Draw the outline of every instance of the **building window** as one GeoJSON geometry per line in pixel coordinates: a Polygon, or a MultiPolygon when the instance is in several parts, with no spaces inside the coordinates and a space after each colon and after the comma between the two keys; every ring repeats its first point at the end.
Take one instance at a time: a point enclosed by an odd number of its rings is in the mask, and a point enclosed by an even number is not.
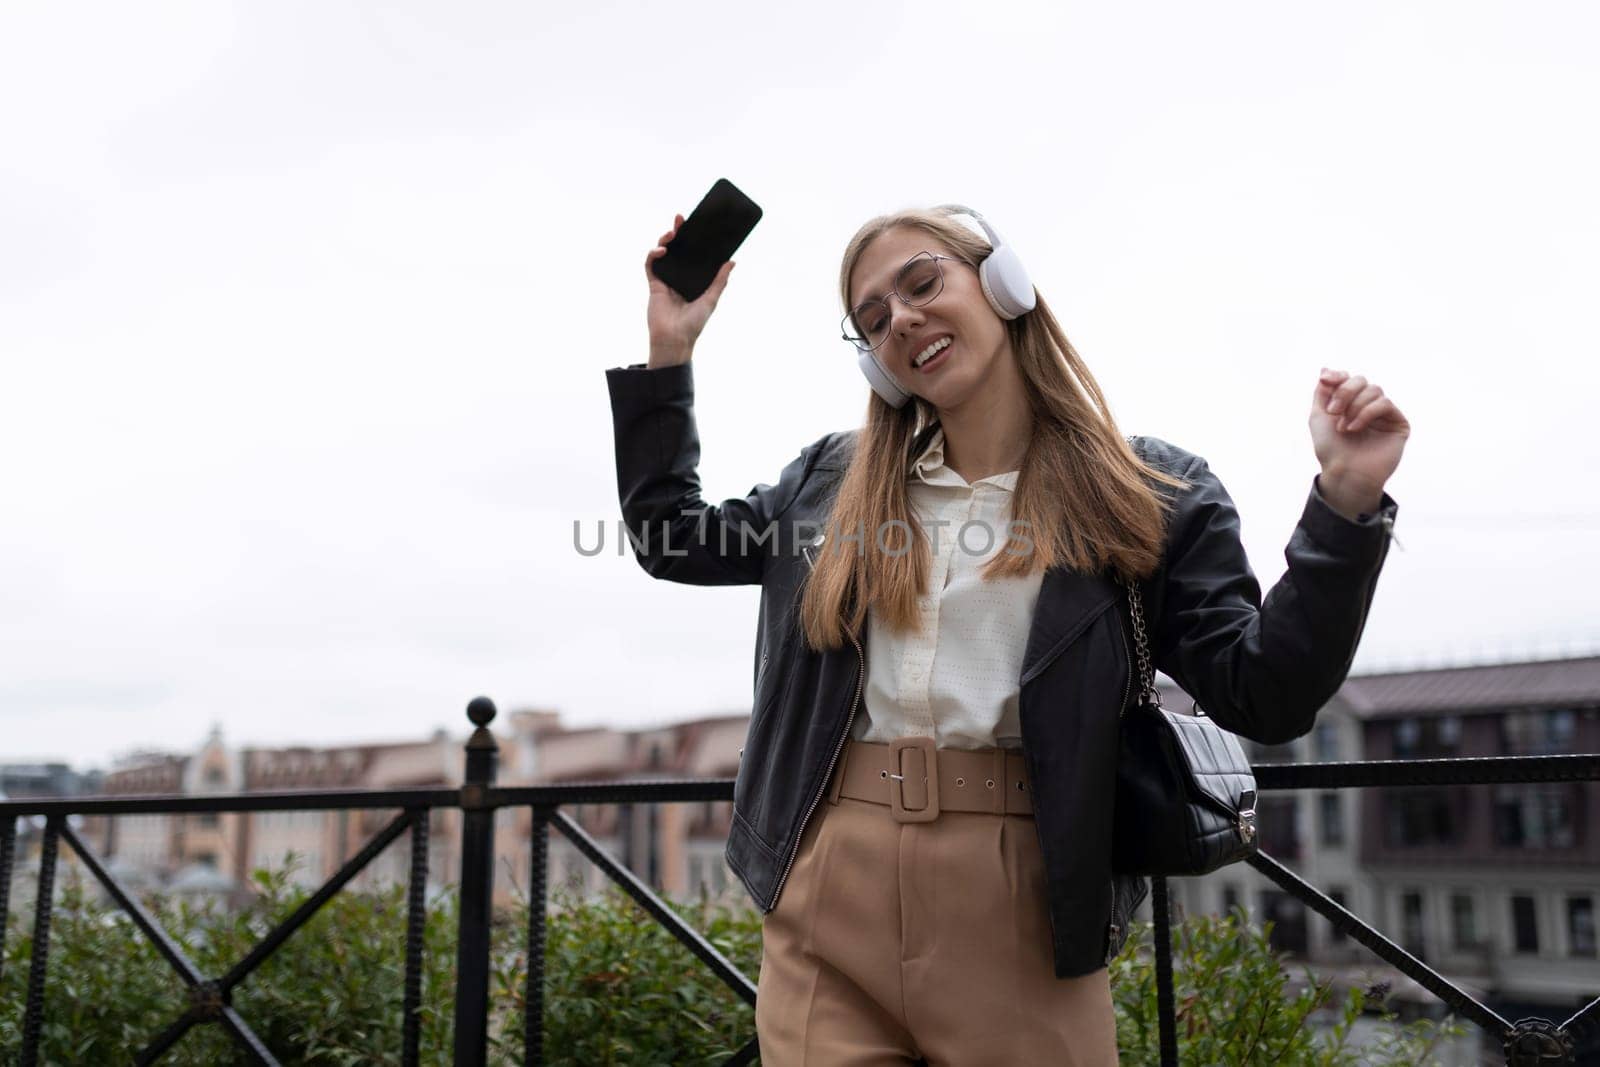
{"type": "Polygon", "coordinates": [[[1402,893],[1402,944],[1407,950],[1420,959],[1425,957],[1424,903],[1422,894],[1414,889],[1402,893]]]}
{"type": "Polygon", "coordinates": [[[1454,948],[1458,950],[1467,950],[1475,948],[1479,943],[1476,919],[1475,902],[1471,894],[1458,892],[1451,895],[1451,908],[1452,936],[1454,948]]]}
{"type": "Polygon", "coordinates": [[[1456,821],[1450,804],[1448,791],[1439,789],[1393,790],[1384,796],[1385,845],[1391,848],[1454,844],[1457,838],[1456,821]]]}
{"type": "MultiPolygon", "coordinates": [[[[1347,891],[1342,888],[1331,888],[1328,895],[1337,904],[1341,907],[1348,909],[1348,898],[1347,891]]],[[[1330,934],[1330,942],[1335,944],[1344,942],[1349,939],[1347,933],[1337,926],[1332,926],[1330,934]]]]}
{"type": "Polygon", "coordinates": [[[1518,953],[1529,954],[1537,954],[1539,947],[1538,939],[1536,898],[1525,895],[1515,895],[1511,899],[1514,951],[1518,953]]]}
{"type": "Polygon", "coordinates": [[[219,815],[215,812],[202,812],[198,818],[198,824],[200,828],[207,829],[216,829],[219,825],[219,815]]]}
{"type": "Polygon", "coordinates": [[[1304,956],[1308,949],[1307,924],[1307,910],[1303,902],[1287,893],[1279,890],[1261,890],[1260,899],[1263,922],[1272,924],[1267,932],[1270,945],[1277,951],[1304,956]]]}
{"type": "Polygon", "coordinates": [[[1300,858],[1300,843],[1298,833],[1298,797],[1268,797],[1257,800],[1259,839],[1261,849],[1280,859],[1291,860],[1300,858]]]}
{"type": "Polygon", "coordinates": [[[1317,722],[1313,736],[1314,757],[1319,762],[1335,762],[1339,760],[1339,740],[1337,724],[1331,721],[1317,722]]]}
{"type": "Polygon", "coordinates": [[[1458,716],[1447,715],[1425,718],[1404,718],[1396,721],[1394,732],[1394,756],[1401,759],[1422,758],[1448,758],[1459,753],[1461,724],[1458,716]]]}
{"type": "Polygon", "coordinates": [[[1567,901],[1567,917],[1569,940],[1569,951],[1572,956],[1593,958],[1597,955],[1596,928],[1593,897],[1585,896],[1568,896],[1567,901]]]}
{"type": "Polygon", "coordinates": [[[1406,758],[1414,755],[1421,733],[1421,725],[1419,720],[1412,718],[1400,719],[1395,725],[1394,734],[1394,755],[1399,758],[1406,758]]]}
{"type": "Polygon", "coordinates": [[[1506,755],[1537,755],[1566,754],[1572,752],[1575,740],[1576,716],[1572,709],[1545,709],[1507,713],[1501,717],[1501,734],[1502,746],[1506,755]]]}
{"type": "Polygon", "coordinates": [[[1501,847],[1534,849],[1555,848],[1572,848],[1576,843],[1576,815],[1578,794],[1573,786],[1514,785],[1497,787],[1494,796],[1495,843],[1501,847]]]}
{"type": "Polygon", "coordinates": [[[1225,883],[1222,888],[1221,897],[1222,909],[1225,914],[1231,913],[1234,909],[1239,908],[1240,900],[1239,888],[1234,883],[1225,883]]]}
{"type": "Polygon", "coordinates": [[[1440,746],[1447,751],[1454,753],[1459,751],[1461,738],[1461,717],[1453,715],[1441,716],[1437,721],[1438,725],[1438,735],[1440,746]]]}
{"type": "Polygon", "coordinates": [[[1322,845],[1329,847],[1341,847],[1344,843],[1343,807],[1338,793],[1326,792],[1319,796],[1322,845]]]}

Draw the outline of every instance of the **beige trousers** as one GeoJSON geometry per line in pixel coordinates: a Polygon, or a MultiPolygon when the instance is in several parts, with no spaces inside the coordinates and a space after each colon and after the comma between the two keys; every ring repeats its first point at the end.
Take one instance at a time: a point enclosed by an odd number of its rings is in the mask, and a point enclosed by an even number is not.
{"type": "MultiPolygon", "coordinates": [[[[1045,1063],[1070,1067],[1117,1065],[1115,1019],[1106,969],[1071,980],[1054,978],[1045,881],[1032,816],[946,811],[930,822],[898,822],[888,804],[834,797],[831,790],[812,816],[776,908],[765,916],[756,1018],[763,1067],[888,1067],[925,1059],[930,1067],[975,1067],[1045,1063]]],[[[835,775],[843,773],[849,745],[835,775]]]]}

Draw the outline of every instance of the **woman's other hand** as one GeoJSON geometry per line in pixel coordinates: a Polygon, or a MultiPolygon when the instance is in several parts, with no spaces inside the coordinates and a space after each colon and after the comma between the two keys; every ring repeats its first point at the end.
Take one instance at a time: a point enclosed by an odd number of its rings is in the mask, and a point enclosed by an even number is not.
{"type": "Polygon", "coordinates": [[[1379,508],[1385,484],[1398,466],[1411,427],[1407,419],[1380,387],[1348,372],[1323,368],[1316,385],[1309,422],[1316,457],[1322,467],[1317,486],[1322,496],[1337,512],[1351,519],[1379,508]]]}
{"type": "Polygon", "coordinates": [[[647,254],[645,268],[649,286],[647,317],[650,341],[649,368],[684,364],[691,358],[694,345],[718,302],[734,266],[731,260],[723,264],[704,294],[690,303],[657,276],[652,269],[653,261],[663,255],[685,218],[678,214],[672,227],[658,239],[658,245],[647,254]]]}

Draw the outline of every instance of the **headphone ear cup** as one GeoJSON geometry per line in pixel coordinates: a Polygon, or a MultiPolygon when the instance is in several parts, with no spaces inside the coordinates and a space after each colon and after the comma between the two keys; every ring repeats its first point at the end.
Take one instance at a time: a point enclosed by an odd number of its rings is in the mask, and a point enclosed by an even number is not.
{"type": "Polygon", "coordinates": [[[902,407],[911,399],[911,394],[905,391],[879,362],[876,351],[858,348],[858,365],[874,391],[892,407],[897,409],[902,407]]]}
{"type": "Polygon", "coordinates": [[[990,304],[1002,319],[1013,320],[1032,310],[1036,304],[1036,293],[1027,272],[1016,253],[1008,246],[999,243],[980,265],[979,274],[981,285],[990,304]]]}

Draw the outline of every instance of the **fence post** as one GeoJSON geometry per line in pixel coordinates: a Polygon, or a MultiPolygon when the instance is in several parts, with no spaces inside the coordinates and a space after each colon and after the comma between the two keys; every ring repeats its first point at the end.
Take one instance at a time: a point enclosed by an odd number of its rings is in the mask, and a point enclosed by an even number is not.
{"type": "Polygon", "coordinates": [[[38,1048],[41,1038],[48,959],[50,930],[59,837],[64,816],[52,815],[47,820],[41,847],[40,871],[35,906],[35,921],[24,1015],[20,1067],[33,1067],[38,1061],[38,1048]]]}
{"type": "Polygon", "coordinates": [[[429,857],[431,811],[426,808],[412,808],[411,813],[410,867],[407,899],[408,903],[403,1004],[402,1062],[405,1067],[416,1067],[420,1062],[421,1001],[423,957],[427,915],[427,888],[429,857]]]}
{"type": "Polygon", "coordinates": [[[9,922],[9,899],[12,877],[16,830],[16,816],[11,816],[0,817],[0,976],[3,976],[6,934],[9,922]]]}
{"type": "Polygon", "coordinates": [[[548,893],[548,854],[549,808],[535,805],[532,811],[529,901],[528,968],[525,985],[524,1062],[527,1067],[544,1067],[544,996],[548,893]]]}
{"type": "Polygon", "coordinates": [[[1179,1062],[1177,1046],[1170,929],[1171,911],[1167,879],[1163,876],[1153,876],[1152,880],[1152,907],[1154,914],[1154,944],[1157,979],[1160,1054],[1162,1067],[1178,1067],[1179,1062]]]}
{"type": "Polygon", "coordinates": [[[461,792],[462,828],[461,879],[455,1019],[455,1064],[459,1067],[481,1067],[486,1063],[488,1031],[490,948],[494,855],[494,808],[488,804],[488,792],[496,779],[498,748],[488,726],[497,713],[494,703],[485,696],[472,699],[466,712],[476,728],[466,746],[466,774],[461,792]]]}

